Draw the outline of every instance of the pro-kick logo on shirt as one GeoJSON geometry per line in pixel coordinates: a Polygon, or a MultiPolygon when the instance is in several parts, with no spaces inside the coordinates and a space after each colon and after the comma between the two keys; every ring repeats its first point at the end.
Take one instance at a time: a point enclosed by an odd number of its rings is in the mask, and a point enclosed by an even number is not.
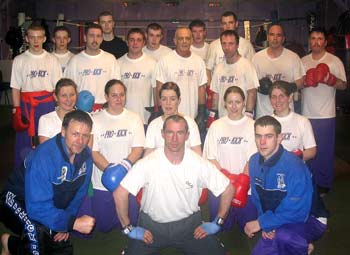
{"type": "Polygon", "coordinates": [[[101,137],[106,138],[119,137],[123,137],[127,136],[128,132],[128,130],[126,129],[121,129],[117,130],[106,130],[102,135],[101,133],[101,137]]]}
{"type": "Polygon", "coordinates": [[[282,140],[289,141],[291,137],[292,133],[290,132],[285,132],[287,133],[282,133],[282,140]]]}
{"type": "Polygon", "coordinates": [[[227,83],[225,82],[229,83],[233,83],[235,79],[235,78],[234,74],[233,76],[224,76],[224,75],[220,77],[220,82],[223,83],[227,83]]]}
{"type": "Polygon", "coordinates": [[[61,176],[58,177],[59,180],[64,181],[66,180],[66,176],[68,171],[68,167],[67,166],[63,166],[61,170],[61,176]]]}
{"type": "Polygon", "coordinates": [[[219,144],[241,144],[243,140],[243,137],[221,137],[219,140],[219,144]]]}
{"type": "Polygon", "coordinates": [[[42,78],[48,76],[48,74],[47,70],[31,70],[29,75],[26,76],[28,76],[32,79],[33,78],[38,78],[36,77],[42,78]]]}
{"type": "Polygon", "coordinates": [[[274,74],[270,74],[266,75],[266,77],[273,81],[283,80],[283,78],[282,73],[278,73],[274,74]]]}
{"type": "Polygon", "coordinates": [[[285,174],[281,173],[277,173],[277,188],[280,189],[284,189],[286,186],[284,178],[285,174]]]}
{"type": "Polygon", "coordinates": [[[85,76],[90,76],[90,75],[94,76],[98,76],[102,74],[103,73],[103,69],[99,68],[94,68],[96,69],[83,69],[82,72],[79,72],[80,75],[85,76]]]}
{"type": "Polygon", "coordinates": [[[127,72],[123,74],[122,75],[122,79],[141,79],[139,78],[144,77],[141,72],[137,72],[131,73],[132,72],[127,72]]]}

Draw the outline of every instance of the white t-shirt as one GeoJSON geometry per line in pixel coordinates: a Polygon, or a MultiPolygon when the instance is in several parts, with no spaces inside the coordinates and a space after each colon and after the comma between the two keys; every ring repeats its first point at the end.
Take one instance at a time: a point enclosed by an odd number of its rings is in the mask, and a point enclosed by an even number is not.
{"type": "Polygon", "coordinates": [[[87,90],[91,92],[95,97],[95,104],[102,104],[106,102],[104,95],[104,89],[107,82],[112,79],[120,79],[120,67],[117,61],[113,55],[100,49],[100,54],[92,56],[83,51],[78,54],[73,56],[69,62],[65,71],[65,76],[75,81],[78,87],[78,91],[87,90]]]}
{"type": "Polygon", "coordinates": [[[58,116],[56,111],[52,111],[52,112],[42,115],[39,119],[38,131],[38,135],[50,138],[54,137],[56,135],[61,132],[62,126],[62,121],[58,116]]]}
{"type": "Polygon", "coordinates": [[[64,72],[66,68],[69,61],[74,55],[72,52],[68,51],[66,53],[60,54],[53,52],[52,54],[57,57],[60,63],[62,68],[62,72],[64,72]]]}
{"type": "Polygon", "coordinates": [[[181,102],[179,106],[178,111],[193,118],[195,118],[197,114],[198,102],[198,88],[203,85],[207,84],[207,78],[205,66],[204,62],[198,55],[194,54],[187,58],[182,57],[176,53],[175,50],[170,53],[157,62],[156,67],[156,80],[162,83],[169,82],[175,82],[179,86],[181,94],[181,102]]]}
{"type": "Polygon", "coordinates": [[[234,174],[238,174],[242,173],[247,162],[252,155],[258,151],[255,143],[254,124],[254,120],[246,116],[239,120],[230,120],[227,115],[213,122],[208,131],[205,141],[203,153],[203,157],[209,159],[214,159],[218,161],[221,167],[234,174]]]}
{"type": "MultiPolygon", "coordinates": [[[[223,62],[225,59],[223,50],[221,45],[220,38],[217,39],[210,43],[207,56],[206,67],[209,70],[213,71],[218,63],[223,62]]],[[[251,60],[253,56],[255,53],[255,51],[251,43],[247,40],[242,37],[239,37],[239,45],[238,50],[239,54],[247,59],[251,60]]]]}
{"type": "MultiPolygon", "coordinates": [[[[94,122],[93,135],[94,135],[93,144],[93,151],[99,151],[106,159],[110,163],[118,163],[129,155],[133,147],[144,147],[145,139],[143,123],[138,115],[124,108],[123,112],[118,115],[112,115],[108,113],[106,109],[94,113],[92,117],[94,122]]],[[[94,189],[102,190],[106,190],[101,182],[102,172],[94,163],[92,177],[92,182],[94,189]]]]}
{"type": "Polygon", "coordinates": [[[163,45],[160,45],[158,49],[155,50],[151,50],[146,47],[148,46],[144,46],[142,50],[143,50],[144,53],[150,56],[156,60],[157,61],[172,51],[170,48],[163,45]]]}
{"type": "Polygon", "coordinates": [[[275,115],[271,115],[275,118],[281,123],[282,129],[282,144],[287,151],[293,151],[298,149],[302,150],[311,148],[316,146],[313,130],[310,122],[307,118],[291,111],[287,116],[283,117],[279,117],[275,115]]]}
{"type": "Polygon", "coordinates": [[[215,67],[211,83],[211,90],[218,94],[219,98],[218,106],[219,116],[222,117],[227,115],[227,111],[224,106],[224,94],[227,88],[231,86],[236,86],[240,87],[243,91],[246,99],[247,99],[247,91],[251,89],[256,89],[259,87],[259,83],[255,69],[254,65],[248,60],[243,57],[241,57],[236,63],[232,64],[227,64],[226,61],[220,63],[215,67]]]}
{"type": "MultiPolygon", "coordinates": [[[[305,74],[305,70],[302,64],[301,60],[298,55],[288,49],[284,48],[280,56],[276,58],[271,58],[268,54],[266,49],[260,51],[255,54],[252,61],[255,66],[259,80],[265,77],[270,78],[272,82],[279,80],[282,80],[288,82],[294,82],[297,80],[302,78],[305,74]]],[[[256,118],[266,115],[273,115],[273,109],[270,102],[269,96],[257,92],[256,118]]],[[[294,110],[294,105],[292,101],[290,104],[290,109],[294,110]]]]}
{"type": "Polygon", "coordinates": [[[198,55],[205,61],[206,61],[209,47],[209,44],[206,42],[204,42],[204,45],[200,48],[198,48],[192,45],[190,47],[190,51],[198,55]]]}
{"type": "Polygon", "coordinates": [[[203,188],[208,188],[215,196],[219,196],[226,188],[230,181],[208,161],[204,159],[190,149],[186,149],[182,163],[175,165],[170,162],[164,153],[164,149],[160,148],[150,154],[137,162],[122,181],[120,185],[127,189],[131,194],[136,195],[141,188],[143,188],[143,194],[141,204],[141,210],[150,216],[155,222],[164,223],[180,220],[185,218],[200,210],[198,202],[203,188]]]}
{"type": "MultiPolygon", "coordinates": [[[[162,118],[162,116],[160,116],[152,121],[147,128],[145,147],[146,148],[163,148],[164,146],[164,140],[161,134],[161,131],[163,127],[164,122],[162,118]]],[[[198,127],[194,120],[188,116],[184,116],[184,117],[188,124],[189,128],[189,137],[187,141],[186,142],[186,148],[190,148],[196,146],[201,145],[200,135],[199,132],[198,127]]]]}
{"type": "Polygon", "coordinates": [[[42,54],[38,55],[33,54],[26,50],[25,52],[15,57],[12,67],[11,78],[10,86],[23,92],[48,91],[50,92],[54,90],[57,82],[62,77],[62,73],[61,66],[57,58],[50,53],[44,50],[42,54]]]}
{"type": "MultiPolygon", "coordinates": [[[[336,115],[335,102],[335,98],[336,90],[335,88],[319,82],[317,87],[310,87],[302,89],[302,114],[308,118],[313,119],[334,118],[336,115]]],[[[325,63],[330,67],[330,72],[334,75],[339,79],[346,82],[346,76],[343,64],[339,58],[327,52],[320,60],[312,60],[312,53],[302,58],[302,62],[306,70],[309,70],[310,68],[314,68],[320,63],[325,63]]]]}
{"type": "Polygon", "coordinates": [[[155,67],[156,61],[148,55],[143,54],[140,58],[136,59],[130,59],[125,53],[118,61],[120,65],[121,79],[127,88],[126,105],[125,107],[130,110],[139,114],[144,124],[147,124],[150,114],[145,108],[153,105],[152,98],[152,91],[156,84],[154,70],[155,72],[155,67]]]}

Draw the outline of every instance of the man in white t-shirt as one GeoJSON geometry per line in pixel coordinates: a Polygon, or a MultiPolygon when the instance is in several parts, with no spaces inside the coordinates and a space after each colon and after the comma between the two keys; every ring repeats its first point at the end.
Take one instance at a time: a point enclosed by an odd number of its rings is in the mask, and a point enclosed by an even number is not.
{"type": "Polygon", "coordinates": [[[71,58],[65,71],[65,76],[75,81],[78,87],[78,91],[87,90],[93,94],[95,98],[95,102],[93,110],[101,109],[105,101],[104,92],[104,88],[107,82],[112,79],[120,79],[120,67],[117,61],[113,55],[100,49],[100,46],[103,39],[101,26],[97,24],[91,23],[86,27],[85,33],[86,49],[71,58]]]}
{"type": "Polygon", "coordinates": [[[191,30],[192,34],[192,42],[190,50],[194,53],[198,55],[205,61],[206,61],[208,49],[209,49],[209,45],[206,41],[205,43],[206,35],[206,26],[205,24],[202,20],[198,19],[194,19],[189,25],[189,29],[191,30]]]}
{"type": "Polygon", "coordinates": [[[179,115],[172,115],[165,120],[162,132],[165,142],[165,146],[153,152],[135,164],[122,181],[117,189],[113,192],[118,216],[123,227],[122,232],[130,238],[128,244],[128,254],[152,254],[170,246],[176,247],[185,253],[198,254],[225,254],[224,249],[214,234],[218,232],[223,223],[229,208],[235,190],[227,178],[210,163],[191,150],[185,148],[185,142],[189,135],[187,121],[179,115]],[[198,202],[202,188],[209,188],[217,196],[221,194],[220,208],[217,216],[213,222],[203,223],[198,202]],[[143,186],[143,192],[138,227],[131,226],[129,219],[127,201],[129,193],[136,195],[143,186]]]}
{"type": "Polygon", "coordinates": [[[71,41],[71,34],[68,28],[64,26],[56,26],[54,30],[54,36],[52,39],[55,45],[55,48],[53,53],[58,59],[62,67],[62,72],[65,72],[64,71],[67,66],[67,64],[70,59],[74,54],[68,50],[68,46],[71,41]]]}
{"type": "Polygon", "coordinates": [[[246,115],[252,118],[254,109],[255,108],[257,89],[259,84],[254,65],[247,59],[240,55],[238,50],[240,41],[237,32],[233,30],[227,30],[221,33],[220,38],[223,51],[225,55],[225,61],[218,64],[215,68],[212,78],[211,85],[211,89],[214,93],[213,98],[213,109],[218,110],[220,118],[228,114],[226,109],[225,109],[223,97],[227,88],[233,86],[237,86],[241,88],[245,94],[246,100],[245,111],[246,115]]]}
{"type": "Polygon", "coordinates": [[[163,83],[168,82],[175,82],[180,87],[181,95],[181,102],[179,106],[178,112],[182,113],[191,117],[191,118],[195,118],[201,132],[205,129],[206,110],[205,107],[205,92],[207,80],[204,61],[197,55],[192,53],[190,50],[192,39],[191,31],[187,28],[181,27],[176,30],[174,41],[176,49],[158,61],[156,66],[157,96],[163,83]]]}
{"type": "MultiPolygon", "coordinates": [[[[220,37],[210,43],[208,52],[207,57],[206,65],[208,77],[209,85],[211,80],[211,76],[217,64],[224,61],[224,53],[221,46],[220,37]]],[[[234,12],[230,11],[225,11],[221,16],[221,22],[220,24],[222,32],[228,30],[236,30],[238,27],[238,20],[237,16],[234,12]]],[[[239,37],[239,46],[238,51],[240,55],[250,60],[251,60],[255,52],[254,48],[250,42],[242,37],[239,37]]]]}
{"type": "Polygon", "coordinates": [[[157,23],[151,23],[147,26],[146,31],[146,44],[143,48],[143,52],[155,59],[157,61],[161,58],[166,55],[172,51],[171,49],[161,44],[161,42],[163,38],[163,30],[162,26],[157,23]]]}
{"type": "MultiPolygon", "coordinates": [[[[281,80],[291,83],[295,83],[296,87],[290,89],[295,91],[301,88],[303,83],[303,76],[305,75],[305,71],[300,59],[297,54],[285,48],[283,45],[285,41],[285,33],[283,27],[279,24],[273,24],[268,31],[268,37],[269,47],[256,53],[253,58],[252,61],[255,66],[260,84],[257,95],[256,118],[266,115],[272,115],[273,111],[268,95],[268,91],[274,81],[281,80]]],[[[291,101],[290,106],[291,110],[294,110],[294,105],[291,101]]]]}
{"type": "Polygon", "coordinates": [[[10,87],[12,88],[13,110],[13,126],[16,131],[15,158],[15,168],[19,167],[26,156],[36,145],[37,129],[40,116],[45,114],[54,110],[54,106],[53,91],[57,82],[62,76],[61,66],[57,58],[43,49],[43,44],[46,40],[44,27],[35,24],[28,27],[25,38],[30,48],[23,53],[15,57],[12,67],[10,87]],[[23,121],[22,115],[27,121],[23,121]]]}
{"type": "Polygon", "coordinates": [[[127,42],[129,50],[128,53],[123,56],[118,60],[120,65],[121,79],[127,88],[127,94],[126,107],[127,109],[139,114],[145,126],[148,122],[149,114],[144,108],[153,105],[152,100],[152,90],[156,85],[154,72],[156,61],[151,57],[143,53],[142,49],[146,40],[144,32],[139,28],[132,28],[128,31],[127,38],[127,42]]]}
{"type": "Polygon", "coordinates": [[[309,118],[313,129],[317,145],[317,152],[316,157],[307,162],[315,177],[315,181],[319,188],[321,193],[327,193],[332,186],[334,175],[334,157],[335,135],[335,119],[336,115],[335,102],[336,89],[343,90],[346,88],[346,78],[344,66],[340,59],[332,54],[328,53],[325,49],[327,45],[326,34],[325,30],[321,28],[315,28],[310,33],[309,37],[311,50],[310,54],[302,58],[302,63],[307,71],[304,84],[302,91],[302,113],[305,117],[309,118]]]}

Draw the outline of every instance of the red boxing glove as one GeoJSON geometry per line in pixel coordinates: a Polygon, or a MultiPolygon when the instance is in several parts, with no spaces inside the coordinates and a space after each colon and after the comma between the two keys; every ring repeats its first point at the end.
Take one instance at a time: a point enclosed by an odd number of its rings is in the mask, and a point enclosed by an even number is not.
{"type": "Polygon", "coordinates": [[[327,64],[323,63],[321,63],[316,66],[316,70],[317,80],[319,82],[321,82],[330,86],[334,86],[336,82],[337,78],[332,74],[330,73],[330,69],[327,64]]]}
{"type": "Polygon", "coordinates": [[[209,189],[206,188],[202,189],[202,192],[200,198],[198,202],[199,207],[200,206],[206,203],[206,202],[208,198],[208,190],[209,189]]]}
{"type": "Polygon", "coordinates": [[[27,119],[22,114],[21,108],[18,106],[13,108],[15,109],[15,111],[13,115],[12,125],[16,132],[22,132],[29,128],[29,123],[27,119]]]}
{"type": "Polygon", "coordinates": [[[307,69],[306,76],[304,84],[304,87],[317,87],[318,83],[317,79],[316,78],[316,68],[312,68],[308,70],[307,69]]]}
{"type": "Polygon", "coordinates": [[[140,205],[141,205],[142,196],[143,192],[143,188],[141,188],[137,194],[136,196],[136,200],[139,206],[140,205]]]}
{"type": "Polygon", "coordinates": [[[208,117],[207,122],[207,128],[209,128],[214,121],[218,119],[218,110],[215,110],[211,109],[210,108],[208,117]]]}
{"type": "Polygon", "coordinates": [[[235,188],[235,194],[232,201],[231,205],[234,207],[239,208],[243,208],[246,204],[248,196],[248,191],[250,187],[250,179],[248,175],[242,173],[237,176],[237,177],[234,184],[233,184],[235,188]]]}
{"type": "Polygon", "coordinates": [[[207,109],[211,109],[212,107],[213,96],[214,92],[211,90],[209,86],[206,86],[206,92],[207,96],[206,105],[207,109]]]}
{"type": "Polygon", "coordinates": [[[301,159],[303,159],[303,151],[299,149],[295,149],[297,150],[293,150],[292,153],[301,159]]]}
{"type": "Polygon", "coordinates": [[[229,171],[223,168],[220,170],[228,179],[229,179],[231,184],[234,185],[236,181],[237,177],[237,175],[235,174],[230,173],[229,171]]]}

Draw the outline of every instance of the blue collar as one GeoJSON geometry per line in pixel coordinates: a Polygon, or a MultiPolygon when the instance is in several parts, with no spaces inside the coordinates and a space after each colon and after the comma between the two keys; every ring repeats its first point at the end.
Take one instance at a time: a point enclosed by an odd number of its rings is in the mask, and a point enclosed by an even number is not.
{"type": "Polygon", "coordinates": [[[284,149],[282,145],[280,144],[278,149],[268,160],[264,161],[264,159],[259,153],[259,164],[263,166],[271,167],[275,165],[279,160],[281,156],[284,151],[284,149]]]}

